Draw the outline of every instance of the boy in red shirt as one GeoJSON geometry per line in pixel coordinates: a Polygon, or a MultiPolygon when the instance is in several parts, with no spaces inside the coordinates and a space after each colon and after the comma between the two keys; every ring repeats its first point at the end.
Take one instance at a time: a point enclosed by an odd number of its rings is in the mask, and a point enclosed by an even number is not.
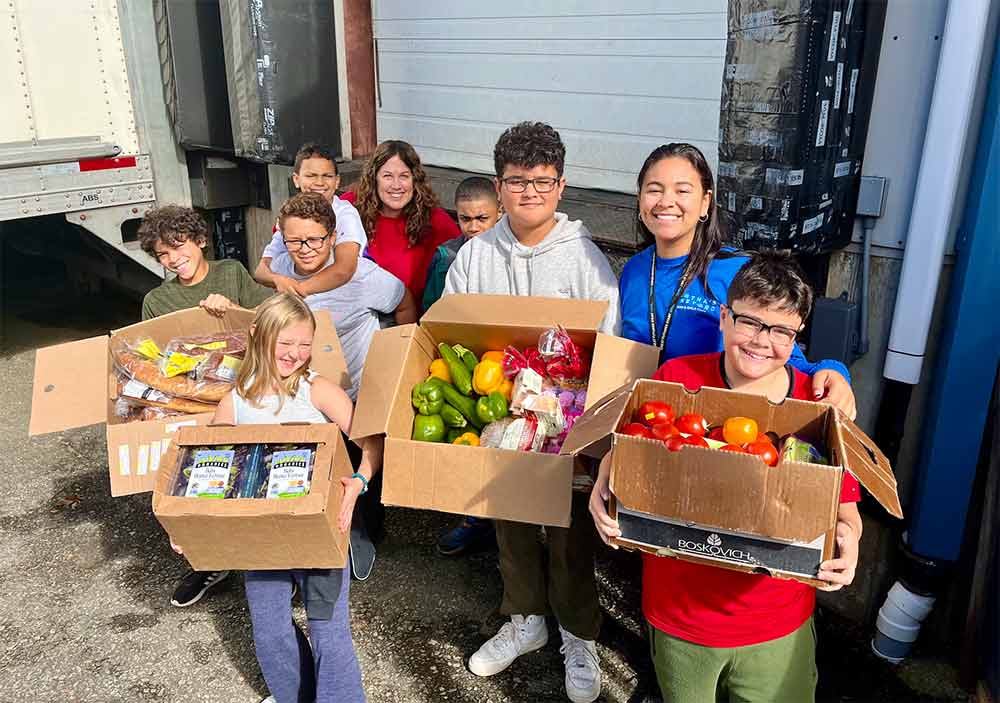
{"type": "MultiPolygon", "coordinates": [[[[815,632],[812,621],[816,589],[802,583],[644,554],[642,601],[644,614],[650,625],[650,648],[664,701],[813,701],[817,676],[815,661],[815,632]]],[[[653,379],[681,383],[693,391],[703,386],[729,388],[766,396],[774,403],[788,397],[811,401],[811,378],[787,364],[795,341],[811,308],[813,294],[794,259],[786,253],[758,253],[739,271],[729,288],[727,304],[722,307],[721,324],[724,352],[679,357],[662,364],[653,379]]],[[[851,474],[844,475],[836,533],[837,557],[821,563],[818,578],[830,584],[822,590],[836,590],[854,581],[862,524],[856,503],[860,498],[860,486],[851,474]]],[[[591,496],[590,509],[601,537],[606,541],[622,534],[606,510],[610,464],[606,456],[591,496]]]]}

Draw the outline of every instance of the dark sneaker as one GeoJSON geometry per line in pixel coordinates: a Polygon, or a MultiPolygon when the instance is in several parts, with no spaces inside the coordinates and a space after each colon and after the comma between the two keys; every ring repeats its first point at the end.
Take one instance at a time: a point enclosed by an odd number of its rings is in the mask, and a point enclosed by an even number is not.
{"type": "Polygon", "coordinates": [[[484,546],[493,541],[494,535],[492,522],[487,519],[471,517],[465,517],[459,525],[446,533],[438,540],[437,547],[439,553],[445,556],[458,556],[468,551],[475,546],[484,546]]]}
{"type": "Polygon", "coordinates": [[[207,591],[220,583],[229,576],[230,571],[226,571],[190,572],[185,576],[175,590],[170,603],[177,607],[186,607],[197,603],[207,591]]]}
{"type": "Polygon", "coordinates": [[[367,529],[364,515],[360,503],[356,503],[350,531],[349,548],[349,559],[352,576],[359,581],[365,581],[370,577],[376,557],[376,550],[375,545],[367,529]]]}

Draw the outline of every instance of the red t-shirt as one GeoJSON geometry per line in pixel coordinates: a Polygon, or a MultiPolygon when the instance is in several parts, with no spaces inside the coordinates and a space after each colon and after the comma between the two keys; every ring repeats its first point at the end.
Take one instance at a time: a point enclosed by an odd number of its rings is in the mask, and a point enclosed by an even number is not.
{"type": "MultiPolygon", "coordinates": [[[[406,232],[406,222],[404,217],[378,216],[374,233],[367,233],[369,237],[367,256],[403,282],[418,302],[422,300],[428,270],[437,247],[451,239],[462,235],[454,220],[442,208],[433,208],[431,219],[422,239],[417,245],[411,247],[406,232]]],[[[356,196],[355,192],[347,192],[340,198],[355,205],[356,196]]]]}
{"type": "MultiPolygon", "coordinates": [[[[739,572],[670,558],[644,554],[642,601],[644,615],[653,626],[668,634],[699,645],[713,647],[736,647],[762,643],[787,635],[799,628],[813,613],[815,605],[815,588],[796,581],[739,572]]],[[[721,353],[677,357],[664,363],[652,378],[656,380],[683,383],[690,391],[705,387],[728,387],[720,371],[721,353]]],[[[789,367],[795,375],[791,397],[811,401],[811,377],[789,367]]],[[[845,473],[842,483],[841,503],[860,501],[860,486],[852,475],[845,473]]]]}

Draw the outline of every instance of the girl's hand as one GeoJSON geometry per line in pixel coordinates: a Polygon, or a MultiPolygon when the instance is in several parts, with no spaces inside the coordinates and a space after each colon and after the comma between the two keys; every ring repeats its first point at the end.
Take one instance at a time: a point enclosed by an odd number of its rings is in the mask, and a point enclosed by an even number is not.
{"type": "Polygon", "coordinates": [[[170,540],[170,545],[173,551],[178,554],[183,556],[183,551],[181,547],[173,542],[174,541],[170,540]]]}
{"type": "Polygon", "coordinates": [[[345,492],[338,518],[338,525],[342,534],[347,533],[350,528],[352,518],[355,504],[364,486],[361,480],[353,477],[346,477],[341,479],[342,484],[345,492]]]}
{"type": "Polygon", "coordinates": [[[610,496],[609,481],[611,456],[609,452],[601,461],[598,474],[590,496],[589,509],[593,519],[599,535],[605,544],[618,550],[618,546],[610,542],[610,538],[622,536],[617,521],[611,518],[607,511],[607,502],[610,496]]]}
{"type": "Polygon", "coordinates": [[[836,539],[837,551],[836,558],[822,562],[816,578],[827,581],[830,585],[818,587],[820,591],[836,591],[852,583],[855,576],[858,561],[859,549],[859,536],[848,522],[838,521],[836,529],[836,539]]]}
{"type": "Polygon", "coordinates": [[[816,373],[812,378],[814,396],[815,400],[825,402],[841,410],[853,421],[856,417],[856,402],[854,393],[844,376],[837,372],[829,369],[825,369],[816,373]]]}
{"type": "Polygon", "coordinates": [[[213,293],[206,298],[200,301],[199,305],[210,313],[218,317],[222,317],[228,309],[235,307],[229,299],[222,295],[213,293]]]}

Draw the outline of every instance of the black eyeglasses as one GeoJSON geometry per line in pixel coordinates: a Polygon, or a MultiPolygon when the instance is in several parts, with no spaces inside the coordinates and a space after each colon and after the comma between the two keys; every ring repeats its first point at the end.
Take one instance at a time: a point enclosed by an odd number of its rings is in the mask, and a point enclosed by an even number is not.
{"type": "Polygon", "coordinates": [[[560,179],[559,178],[543,177],[532,179],[525,179],[518,177],[509,177],[500,180],[508,189],[511,193],[520,193],[525,192],[529,184],[532,185],[537,193],[548,193],[554,190],[560,179]]]}
{"type": "Polygon", "coordinates": [[[313,250],[318,250],[331,235],[328,234],[322,237],[311,237],[304,239],[282,239],[288,251],[298,251],[304,246],[313,250]]]}
{"type": "Polygon", "coordinates": [[[781,325],[769,325],[754,317],[737,313],[728,307],[736,331],[751,339],[763,331],[767,333],[770,340],[775,346],[788,346],[794,343],[799,331],[781,325]]]}

